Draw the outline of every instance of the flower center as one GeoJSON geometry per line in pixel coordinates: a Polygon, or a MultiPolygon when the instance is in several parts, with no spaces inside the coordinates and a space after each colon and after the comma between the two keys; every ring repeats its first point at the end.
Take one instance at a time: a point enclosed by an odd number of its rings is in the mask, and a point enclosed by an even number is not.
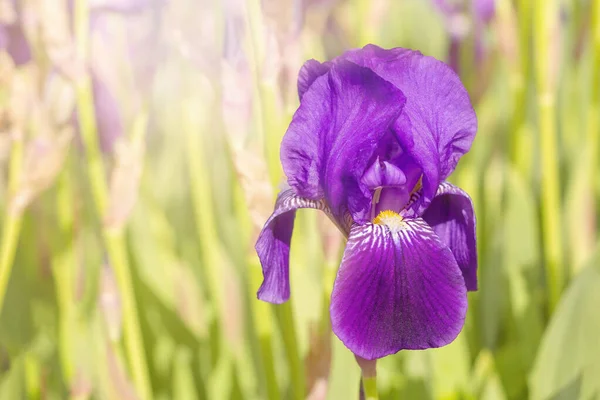
{"type": "Polygon", "coordinates": [[[379,152],[374,158],[361,177],[361,183],[371,191],[372,197],[371,202],[370,219],[373,220],[380,212],[388,210],[397,213],[401,213],[404,208],[410,204],[412,196],[420,188],[420,179],[422,175],[422,170],[410,156],[404,153],[397,143],[396,147],[389,151],[379,152]]]}
{"type": "Polygon", "coordinates": [[[385,225],[393,232],[397,232],[404,229],[406,225],[402,216],[394,211],[389,210],[381,211],[373,221],[374,224],[385,225]]]}

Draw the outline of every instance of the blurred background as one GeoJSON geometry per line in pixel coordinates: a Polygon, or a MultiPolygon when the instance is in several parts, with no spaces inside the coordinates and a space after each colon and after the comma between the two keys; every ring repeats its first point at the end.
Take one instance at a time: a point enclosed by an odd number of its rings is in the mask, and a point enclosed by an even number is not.
{"type": "Polygon", "coordinates": [[[600,0],[0,0],[0,399],[358,399],[360,371],[352,355],[331,332],[327,305],[343,245],[341,236],[321,214],[311,211],[298,212],[291,257],[291,301],[278,307],[255,300],[263,276],[252,245],[270,213],[284,177],[279,163],[279,143],[298,104],[295,79],[302,62],[311,58],[323,61],[371,42],[383,47],[410,47],[449,63],[467,87],[480,122],[476,140],[450,179],[472,195],[478,220],[479,292],[469,293],[469,311],[463,333],[449,346],[436,350],[405,351],[378,361],[380,399],[600,399],[600,266],[598,213],[600,206],[600,0]]]}

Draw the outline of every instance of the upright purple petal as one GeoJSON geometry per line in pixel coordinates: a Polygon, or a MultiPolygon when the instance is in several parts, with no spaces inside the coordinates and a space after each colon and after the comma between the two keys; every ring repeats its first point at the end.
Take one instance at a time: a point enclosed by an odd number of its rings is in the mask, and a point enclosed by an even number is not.
{"type": "Polygon", "coordinates": [[[457,75],[444,63],[431,57],[424,56],[419,52],[403,49],[385,50],[373,45],[368,45],[363,48],[348,52],[344,57],[372,70],[384,79],[392,83],[402,91],[406,97],[406,103],[402,115],[395,124],[394,128],[401,146],[420,166],[423,172],[424,201],[429,201],[435,194],[439,183],[452,173],[460,157],[469,150],[477,129],[477,120],[467,92],[457,75]]]}
{"type": "MultiPolygon", "coordinates": [[[[260,234],[255,247],[262,266],[264,280],[258,291],[258,299],[273,303],[282,303],[288,300],[290,295],[289,274],[289,259],[290,245],[295,216],[295,210],[302,208],[308,208],[319,209],[331,216],[324,200],[310,200],[296,196],[293,189],[287,189],[279,194],[275,206],[275,210],[265,224],[260,234]]],[[[349,228],[340,221],[340,229],[347,232],[349,228]]]]}
{"type": "Polygon", "coordinates": [[[365,359],[377,359],[404,349],[422,349],[443,346],[453,341],[462,329],[467,309],[466,288],[459,268],[451,252],[440,240],[430,227],[421,219],[398,219],[385,225],[371,224],[353,226],[333,290],[330,309],[333,331],[352,352],[365,359]]]}
{"type": "Polygon", "coordinates": [[[443,182],[440,186],[436,195],[422,217],[433,229],[447,247],[452,251],[464,278],[466,286],[469,291],[477,290],[477,259],[476,236],[476,220],[472,202],[469,196],[461,189],[447,182],[443,182]]]}
{"type": "Polygon", "coordinates": [[[317,78],[327,73],[331,67],[330,63],[327,62],[323,63],[318,62],[317,60],[312,59],[305,62],[301,68],[298,74],[298,82],[297,82],[299,98],[301,100],[305,92],[307,91],[317,78]]]}
{"type": "Polygon", "coordinates": [[[289,183],[300,196],[315,200],[324,197],[335,215],[339,218],[349,211],[357,221],[363,220],[368,216],[372,196],[360,179],[377,147],[378,143],[401,113],[405,98],[401,91],[368,69],[344,60],[338,60],[327,73],[317,78],[305,93],[282,142],[281,149],[281,161],[289,183]]]}
{"type": "Polygon", "coordinates": [[[366,170],[361,179],[361,180],[368,188],[375,188],[385,186],[400,186],[405,184],[407,180],[406,175],[403,170],[387,161],[380,161],[378,157],[375,162],[366,170]]]}

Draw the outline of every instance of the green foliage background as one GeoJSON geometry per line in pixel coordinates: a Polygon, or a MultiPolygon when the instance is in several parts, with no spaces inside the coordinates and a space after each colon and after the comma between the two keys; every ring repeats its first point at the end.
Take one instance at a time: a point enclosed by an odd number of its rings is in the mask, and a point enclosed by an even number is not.
{"type": "MultiPolygon", "coordinates": [[[[472,195],[478,219],[479,291],[470,293],[467,323],[458,338],[446,348],[399,353],[378,362],[378,386],[381,399],[600,399],[600,255],[598,245],[600,198],[600,0],[498,0],[490,23],[477,22],[472,2],[464,1],[462,11],[448,17],[427,0],[353,0],[343,1],[243,0],[237,1],[169,0],[152,26],[159,39],[147,54],[160,54],[156,72],[144,95],[119,85],[115,95],[125,133],[111,152],[100,151],[91,82],[85,70],[49,87],[38,84],[52,75],[53,43],[30,27],[27,32],[35,50],[32,63],[14,68],[3,54],[0,87],[0,116],[12,114],[11,124],[1,124],[0,187],[2,234],[0,265],[0,399],[358,399],[360,371],[352,355],[329,330],[328,301],[343,241],[317,212],[299,212],[292,247],[290,302],[278,306],[257,302],[255,294],[263,276],[252,246],[272,207],[283,177],[278,158],[279,143],[298,103],[294,85],[298,69],[305,59],[328,60],[346,49],[374,43],[384,47],[410,47],[447,61],[453,33],[462,32],[459,71],[478,114],[479,130],[471,152],[464,157],[450,180],[472,195]],[[73,120],[58,125],[56,114],[78,112],[79,129],[73,130],[73,120]],[[477,40],[485,49],[481,58],[474,52],[477,40]]],[[[99,54],[88,51],[95,38],[88,30],[90,15],[85,1],[76,0],[72,19],[57,20],[48,10],[66,13],[66,3],[26,0],[21,3],[57,31],[66,26],[67,48],[85,65],[99,58],[110,61],[108,71],[128,83],[133,78],[122,52],[99,54]]],[[[125,29],[143,17],[111,13],[108,31],[124,43],[132,37],[125,29]]]]}

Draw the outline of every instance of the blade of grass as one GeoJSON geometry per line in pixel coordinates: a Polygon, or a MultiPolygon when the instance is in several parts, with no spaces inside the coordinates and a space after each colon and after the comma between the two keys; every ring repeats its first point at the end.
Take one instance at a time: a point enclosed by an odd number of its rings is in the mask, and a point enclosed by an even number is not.
{"type": "MultiPolygon", "coordinates": [[[[11,210],[10,201],[5,211],[5,216],[2,233],[2,242],[0,246],[0,314],[2,311],[7,287],[13,265],[17,245],[20,233],[22,222],[22,213],[11,210]]],[[[9,180],[8,185],[9,193],[14,194],[20,178],[21,168],[23,157],[23,138],[21,136],[13,138],[13,141],[10,155],[9,174],[9,180]]]]}
{"type": "Polygon", "coordinates": [[[69,158],[59,179],[56,203],[56,210],[58,221],[58,237],[56,241],[56,247],[52,255],[52,266],[56,288],[57,303],[59,310],[59,354],[63,377],[68,387],[71,383],[74,375],[74,369],[72,352],[73,337],[72,332],[75,315],[74,283],[75,281],[74,270],[76,262],[74,248],[73,226],[74,218],[72,201],[73,197],[69,158]]]}
{"type": "Polygon", "coordinates": [[[557,0],[537,0],[534,7],[534,26],[533,30],[534,46],[537,53],[535,59],[537,94],[537,105],[539,117],[539,132],[541,152],[541,207],[543,234],[543,251],[548,291],[548,306],[550,315],[554,310],[560,297],[564,284],[562,228],[561,214],[559,163],[560,157],[558,149],[555,118],[556,114],[556,84],[558,69],[557,64],[559,60],[557,52],[559,44],[557,37],[559,12],[557,0]]]}
{"type": "MultiPolygon", "coordinates": [[[[102,233],[110,261],[115,271],[123,306],[123,320],[126,352],[129,360],[133,381],[140,397],[146,400],[152,399],[152,391],[138,313],[124,235],[121,229],[111,230],[104,228],[102,233]]],[[[96,121],[91,83],[89,76],[84,76],[79,79],[76,88],[76,105],[79,117],[81,133],[87,157],[88,174],[92,192],[98,216],[101,220],[107,208],[108,200],[108,187],[103,165],[102,157],[98,141],[96,121]]],[[[89,41],[89,11],[87,0],[76,0],[75,5],[75,33],[78,55],[81,61],[87,60],[89,41]]]]}

